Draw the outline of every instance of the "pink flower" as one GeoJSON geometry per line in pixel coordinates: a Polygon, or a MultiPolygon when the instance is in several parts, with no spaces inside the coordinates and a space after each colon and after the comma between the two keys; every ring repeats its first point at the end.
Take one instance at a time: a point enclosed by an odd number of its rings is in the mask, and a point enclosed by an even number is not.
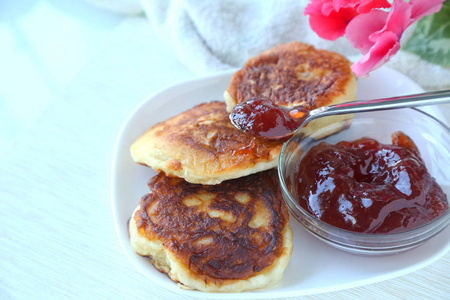
{"type": "Polygon", "coordinates": [[[388,11],[379,8],[389,8],[390,4],[384,0],[312,0],[305,9],[304,15],[309,15],[310,26],[320,37],[330,40],[334,40],[344,35],[354,47],[360,51],[364,56],[351,67],[356,76],[366,76],[373,70],[379,67],[386,62],[399,50],[401,37],[406,28],[424,16],[438,12],[445,0],[411,0],[407,2],[400,0],[393,0],[392,8],[388,11]]]}
{"type": "Polygon", "coordinates": [[[391,6],[387,0],[312,0],[306,7],[304,11],[304,15],[309,15],[309,22],[312,29],[322,38],[329,40],[335,40],[344,35],[347,26],[351,20],[359,14],[368,12],[375,8],[387,8],[391,6]]]}
{"type": "Polygon", "coordinates": [[[374,10],[367,13],[356,16],[348,25],[346,29],[345,36],[353,46],[365,55],[352,66],[353,72],[358,76],[367,76],[373,70],[379,67],[388,61],[400,48],[400,40],[406,28],[424,16],[438,12],[442,6],[443,0],[412,0],[408,3],[401,0],[394,0],[390,11],[374,10]]]}

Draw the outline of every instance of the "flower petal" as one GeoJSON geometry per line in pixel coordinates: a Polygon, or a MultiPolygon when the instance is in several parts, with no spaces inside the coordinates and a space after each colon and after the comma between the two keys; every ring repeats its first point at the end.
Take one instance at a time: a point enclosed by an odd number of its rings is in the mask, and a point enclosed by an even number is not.
{"type": "Polygon", "coordinates": [[[439,12],[442,7],[444,1],[445,3],[445,0],[412,0],[408,3],[412,6],[411,18],[410,22],[408,26],[410,25],[419,19],[426,15],[430,15],[439,12]]]}
{"type": "Polygon", "coordinates": [[[378,38],[375,43],[370,49],[362,58],[352,65],[351,69],[355,74],[357,76],[367,76],[370,72],[379,67],[385,63],[399,50],[400,46],[399,40],[398,36],[394,33],[390,31],[386,31],[381,35],[378,38]]]}
{"type": "Polygon", "coordinates": [[[304,11],[304,15],[309,15],[309,23],[312,30],[320,37],[324,39],[331,40],[335,40],[340,37],[344,35],[346,26],[348,22],[333,8],[332,0],[319,0],[310,2],[306,7],[304,11]]]}
{"type": "MultiPolygon", "coordinates": [[[[362,0],[359,5],[357,9],[357,12],[360,13],[367,13],[376,8],[387,8],[391,7],[391,4],[386,0],[362,0]]],[[[348,1],[350,0],[346,0],[348,1]]]]}
{"type": "Polygon", "coordinates": [[[401,37],[405,29],[409,26],[409,22],[411,15],[412,6],[408,3],[401,0],[394,0],[392,8],[389,12],[384,30],[388,30],[394,32],[400,37],[401,37]]]}
{"type": "Polygon", "coordinates": [[[372,10],[371,12],[359,15],[352,20],[348,25],[346,29],[345,36],[354,48],[358,49],[363,55],[368,52],[370,48],[374,45],[375,41],[368,39],[372,34],[381,30],[384,28],[389,13],[381,10],[372,10]]]}
{"type": "Polygon", "coordinates": [[[348,24],[340,18],[336,16],[331,15],[327,17],[321,16],[310,16],[309,22],[312,29],[318,36],[324,39],[331,40],[335,40],[345,34],[345,30],[348,24]]]}

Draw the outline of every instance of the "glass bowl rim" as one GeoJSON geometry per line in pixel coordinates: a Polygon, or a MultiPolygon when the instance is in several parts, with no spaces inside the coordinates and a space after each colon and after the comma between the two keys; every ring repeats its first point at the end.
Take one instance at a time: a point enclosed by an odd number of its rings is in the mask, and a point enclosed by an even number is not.
{"type": "MultiPolygon", "coordinates": [[[[294,199],[286,185],[282,167],[282,163],[286,155],[286,149],[289,143],[297,139],[298,134],[296,133],[287,141],[283,145],[278,160],[278,175],[284,199],[289,202],[288,208],[291,209],[292,204],[296,210],[300,212],[303,218],[305,216],[320,225],[321,230],[334,235],[338,233],[348,236],[355,237],[356,240],[365,239],[369,237],[375,241],[379,240],[381,242],[388,238],[420,235],[425,233],[439,225],[444,225],[445,223],[450,223],[450,207],[441,215],[429,222],[418,227],[399,232],[389,233],[371,233],[357,232],[337,227],[327,223],[317,218],[306,210],[298,203],[294,199]]],[[[450,136],[450,127],[440,120],[428,113],[417,108],[408,108],[420,114],[434,122],[439,126],[450,136]]],[[[449,224],[446,224],[441,230],[445,228],[449,224]]],[[[364,115],[364,113],[361,114],[357,113],[359,115],[364,115]]],[[[447,202],[449,196],[447,194],[447,202]]],[[[341,243],[334,241],[332,242],[341,243]]]]}

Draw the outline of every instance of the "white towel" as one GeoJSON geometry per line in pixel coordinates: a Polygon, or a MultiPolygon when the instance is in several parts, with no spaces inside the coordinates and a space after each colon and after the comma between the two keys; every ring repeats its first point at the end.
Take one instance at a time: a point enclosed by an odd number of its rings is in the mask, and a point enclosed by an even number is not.
{"type": "MultiPolygon", "coordinates": [[[[295,40],[311,44],[317,48],[330,50],[340,53],[354,61],[361,56],[343,37],[335,41],[329,41],[319,38],[310,28],[307,17],[302,14],[308,0],[223,0],[219,1],[203,0],[141,0],[142,6],[152,26],[163,42],[169,46],[180,60],[196,74],[205,75],[222,70],[240,67],[251,57],[276,45],[295,40]]],[[[427,90],[450,89],[450,69],[423,61],[419,56],[400,50],[387,65],[403,73],[415,81],[427,90]]]]}

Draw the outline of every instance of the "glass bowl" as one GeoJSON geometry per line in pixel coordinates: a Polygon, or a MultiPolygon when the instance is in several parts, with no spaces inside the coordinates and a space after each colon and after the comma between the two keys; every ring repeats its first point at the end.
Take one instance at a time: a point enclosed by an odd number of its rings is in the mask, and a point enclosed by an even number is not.
{"type": "Polygon", "coordinates": [[[283,146],[278,165],[278,171],[284,199],[292,216],[309,232],[323,241],[337,248],[353,253],[367,255],[381,255],[398,253],[419,246],[442,231],[450,222],[450,208],[438,217],[420,227],[397,233],[360,233],[342,229],[321,221],[302,207],[296,198],[296,181],[294,176],[296,165],[310,148],[323,141],[332,144],[342,141],[352,141],[364,137],[372,138],[383,144],[392,144],[391,134],[397,131],[401,131],[410,137],[417,146],[429,172],[436,180],[447,196],[447,202],[450,194],[450,129],[443,123],[431,116],[417,109],[404,109],[365,113],[358,113],[343,119],[341,118],[322,126],[314,126],[314,130],[299,131],[287,142],[283,146]]]}

